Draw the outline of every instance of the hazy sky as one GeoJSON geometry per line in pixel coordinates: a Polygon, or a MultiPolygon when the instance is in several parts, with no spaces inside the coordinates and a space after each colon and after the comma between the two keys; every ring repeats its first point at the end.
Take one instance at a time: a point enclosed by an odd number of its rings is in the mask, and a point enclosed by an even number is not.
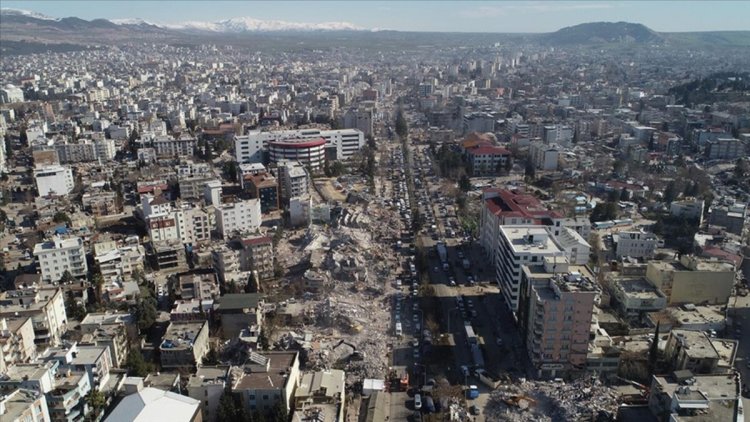
{"type": "Polygon", "coordinates": [[[526,2],[402,1],[299,1],[295,2],[237,1],[90,1],[22,1],[2,0],[2,7],[31,10],[54,17],[76,16],[84,19],[105,18],[141,18],[158,23],[174,23],[191,20],[212,21],[237,17],[250,17],[258,19],[316,23],[335,21],[345,21],[367,29],[373,28],[421,31],[483,32],[550,32],[566,26],[595,21],[624,21],[641,23],[657,31],[665,32],[723,30],[750,30],[750,1],[530,1],[526,2]]]}

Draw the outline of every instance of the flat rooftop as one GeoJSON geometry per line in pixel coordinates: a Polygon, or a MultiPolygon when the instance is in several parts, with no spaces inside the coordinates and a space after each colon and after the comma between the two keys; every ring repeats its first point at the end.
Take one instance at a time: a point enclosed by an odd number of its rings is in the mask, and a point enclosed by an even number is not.
{"type": "Polygon", "coordinates": [[[542,226],[500,226],[501,235],[508,240],[514,254],[536,254],[551,255],[557,253],[562,254],[562,250],[555,242],[550,232],[542,226]]]}
{"type": "Polygon", "coordinates": [[[199,332],[207,323],[207,321],[193,321],[187,322],[182,321],[178,322],[171,322],[168,327],[165,333],[159,349],[178,349],[192,347],[199,332]]]}
{"type": "Polygon", "coordinates": [[[718,306],[695,306],[694,310],[686,310],[681,307],[675,307],[667,308],[666,310],[673,320],[677,321],[679,325],[706,324],[705,323],[724,325],[725,323],[725,316],[720,307],[718,306]]]}
{"type": "Polygon", "coordinates": [[[713,358],[718,359],[719,355],[712,345],[710,340],[706,334],[702,331],[690,330],[674,329],[671,334],[684,342],[684,349],[689,358],[698,359],[713,358]]]}
{"type": "Polygon", "coordinates": [[[241,378],[237,381],[233,387],[233,391],[249,389],[272,389],[274,388],[283,389],[289,377],[289,372],[297,357],[297,352],[267,352],[259,354],[269,359],[269,371],[247,372],[250,367],[245,367],[245,372],[241,378]]]}
{"type": "Polygon", "coordinates": [[[734,421],[737,413],[737,404],[739,396],[739,384],[733,375],[720,374],[718,375],[694,375],[695,384],[687,386],[691,392],[677,393],[678,389],[686,386],[666,377],[654,377],[661,390],[671,397],[676,397],[683,400],[708,400],[708,408],[689,416],[679,416],[674,420],[689,422],[701,422],[734,421]]]}
{"type": "Polygon", "coordinates": [[[620,278],[615,280],[616,285],[625,293],[629,296],[644,299],[654,298],[653,299],[663,298],[665,296],[661,292],[643,277],[637,278],[620,278]]]}

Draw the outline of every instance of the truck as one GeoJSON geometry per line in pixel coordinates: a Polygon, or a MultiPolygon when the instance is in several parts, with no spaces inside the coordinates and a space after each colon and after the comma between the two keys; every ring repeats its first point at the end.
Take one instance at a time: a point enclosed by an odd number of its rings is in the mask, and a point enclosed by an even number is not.
{"type": "Polygon", "coordinates": [[[475,385],[471,385],[467,388],[466,393],[466,398],[471,400],[475,399],[479,397],[479,391],[477,386],[475,385]]]}
{"type": "Polygon", "coordinates": [[[436,247],[441,263],[446,263],[447,261],[447,250],[446,246],[444,242],[438,242],[436,246],[436,247]]]}
{"type": "Polygon", "coordinates": [[[480,347],[479,344],[474,344],[470,346],[472,357],[475,367],[479,368],[483,368],[484,366],[484,361],[482,352],[480,347]]]}
{"type": "Polygon", "coordinates": [[[473,327],[469,324],[465,324],[465,331],[467,339],[467,342],[470,347],[473,347],[474,345],[478,345],[478,340],[476,335],[474,332],[473,327]]]}

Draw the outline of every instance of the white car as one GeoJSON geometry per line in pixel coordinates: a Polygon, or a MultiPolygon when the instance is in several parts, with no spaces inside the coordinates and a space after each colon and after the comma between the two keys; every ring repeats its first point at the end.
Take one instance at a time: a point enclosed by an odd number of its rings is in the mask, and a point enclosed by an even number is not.
{"type": "Polygon", "coordinates": [[[416,410],[420,410],[422,406],[421,395],[419,394],[415,394],[414,399],[414,409],[416,410]]]}

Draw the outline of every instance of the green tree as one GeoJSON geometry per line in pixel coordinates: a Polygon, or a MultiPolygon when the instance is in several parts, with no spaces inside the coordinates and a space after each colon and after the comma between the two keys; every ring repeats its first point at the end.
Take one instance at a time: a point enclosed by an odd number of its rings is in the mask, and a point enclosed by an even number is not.
{"type": "Polygon", "coordinates": [[[103,306],[103,291],[104,279],[100,271],[97,271],[93,273],[91,282],[94,289],[95,295],[96,300],[99,307],[103,306]]]}
{"type": "Polygon", "coordinates": [[[72,291],[68,291],[66,295],[65,308],[67,317],[74,320],[79,321],[83,320],[87,313],[85,308],[80,304],[77,301],[72,293],[72,291]]]}
{"type": "Polygon", "coordinates": [[[408,126],[404,114],[403,109],[399,107],[396,117],[395,124],[395,130],[399,137],[404,138],[408,135],[408,126]]]}
{"type": "Polygon", "coordinates": [[[272,410],[271,415],[270,422],[288,422],[289,416],[286,408],[281,401],[277,401],[272,410]]]}
{"type": "Polygon", "coordinates": [[[222,172],[225,178],[231,181],[237,181],[237,163],[234,161],[229,161],[224,163],[222,170],[222,172]]]}
{"type": "Polygon", "coordinates": [[[138,327],[141,332],[150,329],[156,321],[158,314],[155,299],[152,297],[147,297],[141,299],[136,308],[136,318],[138,327]]]}
{"type": "Polygon", "coordinates": [[[145,377],[154,370],[153,365],[145,360],[140,349],[134,346],[130,348],[126,361],[126,366],[129,375],[139,377],[145,377]]]}
{"type": "Polygon", "coordinates": [[[471,188],[471,183],[469,177],[465,174],[463,175],[462,175],[459,181],[459,189],[464,192],[468,192],[471,188]]]}
{"type": "Polygon", "coordinates": [[[69,216],[64,212],[63,211],[59,211],[54,214],[53,218],[53,222],[60,224],[61,223],[71,224],[71,220],[69,216]]]}
{"type": "Polygon", "coordinates": [[[239,412],[235,403],[235,401],[231,394],[225,392],[222,396],[219,403],[218,410],[218,420],[222,421],[231,422],[238,420],[239,412]]]}
{"type": "Polygon", "coordinates": [[[664,199],[666,203],[670,204],[676,199],[677,195],[677,189],[676,185],[674,181],[670,181],[667,186],[664,193],[664,199]]]}
{"type": "Polygon", "coordinates": [[[525,167],[525,176],[530,179],[534,179],[535,177],[535,168],[531,160],[528,160],[525,167]]]}
{"type": "Polygon", "coordinates": [[[65,270],[62,275],[59,281],[60,284],[69,284],[73,282],[75,280],[71,273],[67,270],[65,270]]]}
{"type": "Polygon", "coordinates": [[[511,174],[510,173],[513,167],[513,161],[512,157],[507,157],[507,158],[504,163],[504,167],[507,174],[511,174]]]}
{"type": "Polygon", "coordinates": [[[100,391],[96,389],[92,389],[86,397],[86,401],[88,405],[91,410],[91,412],[88,416],[91,421],[97,420],[97,416],[103,411],[106,404],[106,400],[104,394],[100,391]]]}

